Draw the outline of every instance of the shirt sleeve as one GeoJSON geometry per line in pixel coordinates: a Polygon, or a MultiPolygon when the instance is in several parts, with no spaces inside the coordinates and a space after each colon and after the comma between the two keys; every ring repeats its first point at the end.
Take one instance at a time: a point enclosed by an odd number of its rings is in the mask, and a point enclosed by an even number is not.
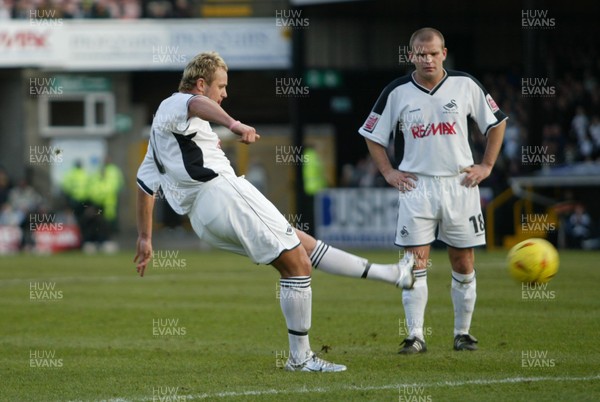
{"type": "Polygon", "coordinates": [[[137,172],[137,181],[138,187],[151,196],[155,194],[160,185],[159,174],[158,168],[154,160],[151,145],[149,142],[146,154],[137,172]]]}
{"type": "Polygon", "coordinates": [[[389,145],[390,135],[394,130],[397,120],[397,116],[393,113],[394,95],[393,89],[397,88],[397,84],[393,83],[386,87],[380,95],[367,119],[358,131],[364,137],[385,147],[389,145]]]}
{"type": "Polygon", "coordinates": [[[477,124],[481,132],[486,136],[490,129],[508,118],[500,109],[492,97],[477,80],[473,79],[471,83],[472,105],[471,116],[477,124]]]}

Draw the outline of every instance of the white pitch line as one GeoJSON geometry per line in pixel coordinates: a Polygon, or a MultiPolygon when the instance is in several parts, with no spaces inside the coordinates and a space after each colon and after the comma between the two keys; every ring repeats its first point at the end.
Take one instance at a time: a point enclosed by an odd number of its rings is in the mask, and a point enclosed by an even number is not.
{"type": "MultiPolygon", "coordinates": [[[[393,389],[398,389],[401,387],[422,387],[427,388],[450,387],[458,387],[470,385],[481,385],[510,384],[530,382],[559,381],[573,382],[580,381],[591,381],[600,380],[600,374],[596,375],[583,377],[514,377],[510,378],[485,380],[485,379],[461,381],[447,381],[431,383],[403,383],[373,386],[356,386],[352,385],[337,387],[316,387],[312,388],[304,387],[296,389],[287,390],[267,389],[263,390],[233,391],[210,393],[206,393],[194,395],[178,395],[176,396],[191,400],[251,396],[294,394],[323,393],[348,390],[359,391],[375,391],[393,389]]],[[[105,402],[126,402],[129,400],[122,398],[112,399],[105,402]]],[[[133,399],[141,401],[151,401],[156,400],[150,397],[146,397],[141,399],[133,399]]],[[[308,375],[319,375],[314,373],[308,375]]]]}

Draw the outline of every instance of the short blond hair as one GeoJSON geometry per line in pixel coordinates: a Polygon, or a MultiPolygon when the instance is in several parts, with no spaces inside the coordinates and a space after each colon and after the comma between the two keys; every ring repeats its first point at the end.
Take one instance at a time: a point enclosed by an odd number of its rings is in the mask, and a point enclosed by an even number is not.
{"type": "Polygon", "coordinates": [[[431,41],[435,36],[439,37],[441,39],[442,49],[445,48],[445,40],[443,34],[438,30],[434,28],[428,27],[423,28],[419,29],[412,34],[410,38],[409,46],[412,51],[414,44],[414,42],[418,40],[422,41],[427,42],[431,41]]]}
{"type": "Polygon", "coordinates": [[[196,86],[196,82],[199,78],[203,78],[209,85],[212,83],[216,71],[221,68],[227,71],[228,69],[226,64],[222,57],[218,53],[213,51],[214,52],[206,52],[196,55],[187,65],[184,70],[179,86],[179,92],[187,92],[192,90],[196,86]]]}

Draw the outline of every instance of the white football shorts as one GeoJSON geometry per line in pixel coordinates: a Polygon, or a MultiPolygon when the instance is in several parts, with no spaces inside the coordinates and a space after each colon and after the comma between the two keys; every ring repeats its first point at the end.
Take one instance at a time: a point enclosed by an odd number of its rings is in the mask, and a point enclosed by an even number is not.
{"type": "Polygon", "coordinates": [[[453,176],[433,176],[417,175],[416,188],[410,191],[399,194],[399,213],[395,244],[403,247],[418,246],[430,244],[435,240],[436,229],[438,231],[437,238],[450,246],[457,248],[469,248],[486,244],[484,219],[481,208],[479,187],[466,187],[460,184],[466,173],[453,176]]]}
{"type": "Polygon", "coordinates": [[[285,218],[270,201],[249,182],[242,177],[221,174],[217,177],[207,182],[202,184],[192,208],[188,215],[194,230],[199,237],[214,247],[247,256],[255,263],[269,264],[280,256],[284,251],[293,249],[299,245],[300,241],[295,231],[285,218]]]}

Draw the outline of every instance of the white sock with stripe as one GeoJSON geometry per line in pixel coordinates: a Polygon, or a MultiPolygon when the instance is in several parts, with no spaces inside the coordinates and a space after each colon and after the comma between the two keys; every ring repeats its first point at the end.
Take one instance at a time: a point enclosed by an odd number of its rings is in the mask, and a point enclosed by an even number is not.
{"type": "Polygon", "coordinates": [[[402,293],[402,300],[405,312],[406,324],[409,331],[409,335],[408,338],[417,338],[424,340],[423,328],[424,326],[424,318],[425,310],[428,298],[427,275],[427,269],[421,269],[419,270],[414,270],[416,279],[414,284],[414,288],[410,290],[405,289],[402,293]]]}
{"type": "Polygon", "coordinates": [[[310,276],[299,276],[299,277],[280,278],[280,305],[287,324],[290,350],[290,358],[295,364],[299,364],[307,360],[312,354],[309,341],[308,332],[311,326],[312,293],[310,276]]]}
{"type": "Polygon", "coordinates": [[[311,262],[314,268],[331,274],[359,278],[373,279],[395,284],[399,276],[397,266],[394,264],[387,265],[370,263],[367,259],[362,258],[331,246],[317,239],[317,244],[310,256],[311,262]]]}
{"type": "Polygon", "coordinates": [[[472,316],[473,315],[476,299],[476,283],[475,270],[471,274],[460,274],[452,271],[451,297],[453,302],[454,310],[454,336],[464,334],[469,334],[472,316]]]}

